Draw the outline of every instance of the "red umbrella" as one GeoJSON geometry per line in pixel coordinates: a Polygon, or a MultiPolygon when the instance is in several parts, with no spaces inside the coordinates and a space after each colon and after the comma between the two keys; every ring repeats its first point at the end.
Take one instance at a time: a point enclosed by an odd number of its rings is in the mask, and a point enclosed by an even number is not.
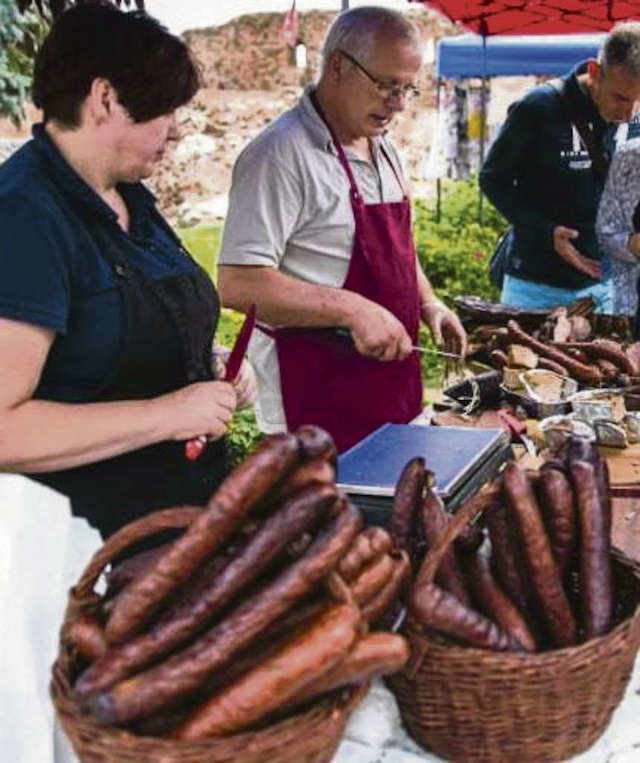
{"type": "Polygon", "coordinates": [[[640,3],[629,0],[445,0],[410,0],[410,2],[420,2],[441,12],[452,20],[477,33],[484,35],[509,34],[559,34],[600,31],[608,31],[615,22],[640,18],[640,3]]]}

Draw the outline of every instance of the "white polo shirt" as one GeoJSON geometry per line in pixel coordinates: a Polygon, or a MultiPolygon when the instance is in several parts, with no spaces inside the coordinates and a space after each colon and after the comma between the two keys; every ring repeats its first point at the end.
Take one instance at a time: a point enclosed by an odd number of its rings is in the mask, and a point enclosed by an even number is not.
{"type": "MultiPolygon", "coordinates": [[[[296,106],[273,122],[244,149],[235,163],[221,249],[220,264],[276,267],[286,274],[314,284],[341,287],[347,275],[354,238],[354,220],[350,202],[348,178],[339,161],[328,130],[313,106],[307,90],[296,106]]],[[[259,388],[256,415],[261,432],[271,433],[286,430],[286,423],[282,403],[277,356],[273,339],[256,329],[249,346],[249,358],[257,372],[259,388]]],[[[389,163],[381,152],[381,142],[402,178],[397,152],[385,137],[372,140],[374,162],[369,161],[344,148],[361,195],[367,204],[400,201],[403,197],[403,191],[389,163]]]]}

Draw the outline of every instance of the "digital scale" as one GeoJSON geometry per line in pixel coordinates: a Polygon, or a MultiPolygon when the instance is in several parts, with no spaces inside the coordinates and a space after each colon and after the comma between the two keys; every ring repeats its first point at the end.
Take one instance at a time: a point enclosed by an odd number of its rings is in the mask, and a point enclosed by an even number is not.
{"type": "Polygon", "coordinates": [[[502,429],[477,429],[464,427],[427,426],[407,424],[385,424],[338,457],[337,484],[363,513],[366,524],[387,526],[396,483],[406,463],[414,457],[423,456],[427,468],[434,473],[436,480],[435,488],[449,511],[453,511],[467,498],[474,494],[481,485],[495,476],[504,462],[514,458],[509,435],[502,429]]]}

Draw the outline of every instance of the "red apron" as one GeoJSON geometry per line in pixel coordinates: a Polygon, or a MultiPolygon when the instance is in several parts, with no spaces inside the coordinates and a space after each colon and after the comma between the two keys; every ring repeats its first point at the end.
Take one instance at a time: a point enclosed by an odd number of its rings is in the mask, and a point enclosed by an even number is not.
{"type": "MultiPolygon", "coordinates": [[[[288,430],[293,430],[303,424],[318,425],[332,434],[340,453],[349,448],[371,432],[387,422],[407,423],[422,410],[422,385],[418,353],[411,353],[405,360],[385,362],[365,357],[356,351],[352,340],[329,329],[287,329],[274,330],[280,374],[282,397],[288,430]]],[[[355,224],[355,234],[348,272],[342,288],[353,291],[385,307],[402,322],[415,345],[417,340],[420,317],[415,254],[411,225],[411,207],[406,192],[401,202],[364,204],[343,149],[312,96],[315,107],[331,133],[338,157],[350,183],[350,198],[355,224]]],[[[405,190],[393,164],[383,147],[384,157],[390,164],[401,188],[405,190]]]]}

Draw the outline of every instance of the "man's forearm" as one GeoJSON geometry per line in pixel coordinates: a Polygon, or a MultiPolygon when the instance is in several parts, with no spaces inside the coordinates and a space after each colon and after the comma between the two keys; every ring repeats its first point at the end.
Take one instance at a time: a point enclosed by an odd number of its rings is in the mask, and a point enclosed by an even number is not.
{"type": "Polygon", "coordinates": [[[223,305],[246,313],[252,303],[256,303],[258,319],[274,326],[323,327],[332,326],[350,328],[357,312],[370,304],[369,300],[349,290],[312,284],[287,275],[271,267],[238,266],[226,265],[218,269],[218,285],[223,305]]]}
{"type": "Polygon", "coordinates": [[[416,257],[417,282],[418,286],[420,306],[425,305],[433,302],[440,301],[435,293],[431,284],[428,278],[422,269],[419,261],[416,257]]]}

